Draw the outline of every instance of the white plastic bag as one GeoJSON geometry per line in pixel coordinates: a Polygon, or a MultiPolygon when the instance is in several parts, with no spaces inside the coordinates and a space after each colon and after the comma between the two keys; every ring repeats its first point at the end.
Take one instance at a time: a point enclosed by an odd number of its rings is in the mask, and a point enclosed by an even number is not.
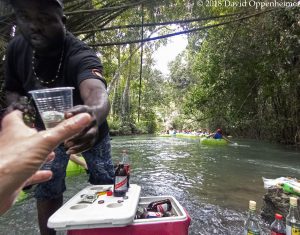
{"type": "Polygon", "coordinates": [[[275,179],[267,179],[263,177],[262,178],[264,183],[264,187],[265,189],[276,188],[280,187],[281,184],[286,183],[292,183],[294,185],[296,184],[300,186],[300,183],[297,182],[297,179],[293,178],[284,177],[280,177],[275,179]]]}

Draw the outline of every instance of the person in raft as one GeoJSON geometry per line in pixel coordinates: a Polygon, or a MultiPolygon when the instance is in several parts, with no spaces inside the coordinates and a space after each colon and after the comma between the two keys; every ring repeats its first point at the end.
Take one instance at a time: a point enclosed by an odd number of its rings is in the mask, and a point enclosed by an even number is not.
{"type": "MultiPolygon", "coordinates": [[[[17,109],[20,97],[25,96],[31,99],[29,91],[39,89],[61,87],[74,87],[73,96],[74,107],[65,114],[65,118],[69,118],[79,113],[88,113],[93,117],[93,123],[55,149],[56,157],[50,165],[50,169],[53,173],[51,180],[37,185],[35,189],[35,197],[37,201],[38,221],[41,235],[56,234],[54,230],[47,227],[48,218],[63,204],[63,193],[66,189],[65,181],[66,169],[70,154],[82,153],[86,161],[89,171],[89,183],[94,184],[113,184],[114,170],[111,155],[111,148],[108,124],[106,120],[110,109],[108,94],[106,90],[106,82],[102,75],[102,65],[95,52],[65,29],[66,18],[63,12],[63,4],[61,0],[9,0],[16,15],[17,31],[21,33],[17,35],[9,42],[5,59],[5,76],[4,89],[9,109],[17,109]]],[[[35,127],[39,130],[43,130],[44,126],[37,112],[35,127]]]]}
{"type": "Polygon", "coordinates": [[[208,136],[209,138],[211,137],[215,139],[223,139],[230,143],[234,143],[226,137],[224,135],[221,129],[220,128],[216,130],[216,132],[208,136]]]}

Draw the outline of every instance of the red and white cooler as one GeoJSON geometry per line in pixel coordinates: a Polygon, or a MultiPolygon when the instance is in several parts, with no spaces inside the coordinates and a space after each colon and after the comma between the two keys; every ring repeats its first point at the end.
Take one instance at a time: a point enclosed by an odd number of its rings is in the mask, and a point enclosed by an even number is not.
{"type": "Polygon", "coordinates": [[[58,231],[67,231],[67,235],[188,235],[188,230],[191,220],[189,215],[174,197],[168,196],[140,197],[141,187],[135,184],[131,184],[125,198],[111,196],[105,192],[114,186],[98,185],[88,186],[73,197],[48,219],[48,227],[53,228],[58,231]],[[172,204],[172,217],[167,217],[155,218],[135,219],[136,212],[138,207],[145,208],[153,201],[159,201],[164,199],[169,199],[172,204]],[[95,200],[91,197],[96,194],[100,195],[95,200]]]}

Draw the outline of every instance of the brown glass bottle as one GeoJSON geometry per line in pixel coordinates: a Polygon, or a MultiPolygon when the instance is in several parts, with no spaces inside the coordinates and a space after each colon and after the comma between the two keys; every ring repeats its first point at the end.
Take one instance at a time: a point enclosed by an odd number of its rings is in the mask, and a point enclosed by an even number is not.
{"type": "Polygon", "coordinates": [[[130,184],[130,164],[129,157],[127,153],[127,150],[123,150],[122,153],[122,162],[120,163],[124,164],[124,167],[127,172],[127,187],[129,190],[130,184]]]}
{"type": "Polygon", "coordinates": [[[127,182],[127,172],[124,166],[124,164],[119,164],[115,172],[114,185],[114,196],[117,197],[121,197],[125,196],[126,192],[128,191],[127,182]]]}
{"type": "Polygon", "coordinates": [[[172,204],[170,200],[168,199],[163,199],[165,200],[155,201],[150,203],[147,207],[147,211],[149,211],[160,212],[164,214],[165,212],[170,211],[171,211],[172,207],[172,204]]]}

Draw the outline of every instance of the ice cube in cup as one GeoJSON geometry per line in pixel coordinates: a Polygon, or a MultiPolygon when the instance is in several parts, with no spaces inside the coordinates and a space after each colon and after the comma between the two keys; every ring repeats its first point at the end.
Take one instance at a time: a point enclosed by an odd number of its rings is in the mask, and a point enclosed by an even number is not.
{"type": "Polygon", "coordinates": [[[63,112],[53,111],[46,111],[41,114],[41,117],[46,128],[46,129],[54,127],[64,120],[64,114],[63,112]]]}
{"type": "Polygon", "coordinates": [[[51,88],[47,89],[35,90],[29,92],[32,96],[38,109],[40,115],[43,121],[46,128],[51,128],[55,126],[59,123],[64,120],[64,112],[73,107],[73,87],[60,87],[58,88],[51,88]]]}

